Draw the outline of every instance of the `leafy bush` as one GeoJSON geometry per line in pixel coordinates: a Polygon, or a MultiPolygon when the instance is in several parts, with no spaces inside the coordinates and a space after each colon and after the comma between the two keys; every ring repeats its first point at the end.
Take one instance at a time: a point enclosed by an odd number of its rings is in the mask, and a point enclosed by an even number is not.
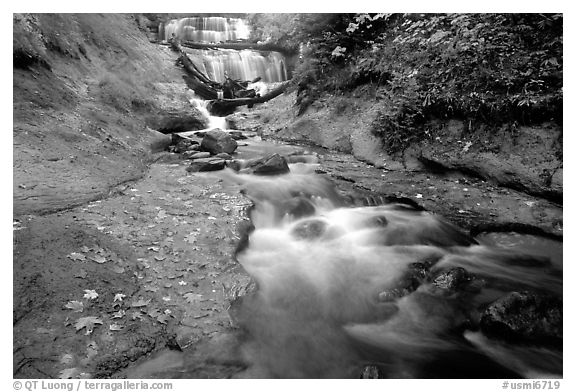
{"type": "MultiPolygon", "coordinates": [[[[389,118],[387,122],[404,127],[413,127],[427,118],[458,118],[489,123],[514,122],[529,124],[547,121],[562,122],[563,44],[562,14],[344,14],[312,15],[305,14],[297,17],[286,15],[271,28],[256,30],[265,39],[288,42],[293,47],[299,42],[300,60],[294,72],[301,104],[306,105],[325,92],[340,93],[365,85],[386,89],[387,100],[392,106],[384,111],[389,118]]],[[[267,20],[274,19],[274,15],[268,14],[267,20]]]]}

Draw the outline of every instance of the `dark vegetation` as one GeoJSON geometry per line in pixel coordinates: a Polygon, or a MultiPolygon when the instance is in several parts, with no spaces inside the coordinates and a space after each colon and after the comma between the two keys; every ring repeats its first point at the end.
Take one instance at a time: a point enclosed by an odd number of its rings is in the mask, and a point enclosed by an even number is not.
{"type": "Polygon", "coordinates": [[[253,27],[253,39],[273,43],[281,43],[292,50],[299,50],[300,58],[294,74],[301,114],[315,100],[324,94],[346,94],[354,91],[382,101],[382,108],[373,124],[372,131],[379,136],[386,132],[386,148],[391,152],[400,150],[411,142],[423,137],[426,130],[424,125],[428,120],[454,118],[468,121],[472,130],[478,122],[496,127],[503,124],[530,125],[551,122],[562,123],[563,14],[285,14],[255,14],[248,17],[253,27]]]}

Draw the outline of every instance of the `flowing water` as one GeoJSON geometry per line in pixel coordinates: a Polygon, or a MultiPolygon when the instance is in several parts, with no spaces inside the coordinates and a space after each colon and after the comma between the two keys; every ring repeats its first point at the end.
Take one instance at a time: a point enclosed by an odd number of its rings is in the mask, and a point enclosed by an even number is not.
{"type": "MultiPolygon", "coordinates": [[[[562,374],[562,349],[533,345],[514,345],[486,337],[478,330],[478,322],[486,306],[511,291],[532,290],[562,297],[562,244],[537,237],[502,233],[471,238],[440,217],[402,205],[365,206],[342,196],[330,181],[317,174],[319,154],[300,154],[301,148],[262,141],[256,138],[244,141],[235,155],[241,161],[276,152],[287,157],[290,164],[290,174],[268,177],[240,174],[227,169],[214,175],[226,182],[228,192],[240,192],[254,203],[249,213],[254,228],[235,257],[257,284],[257,291],[242,298],[234,310],[236,321],[243,332],[231,342],[223,337],[227,347],[238,343],[244,369],[235,377],[298,378],[357,378],[364,365],[376,366],[385,378],[493,378],[558,376],[562,374]],[[434,282],[443,273],[462,268],[474,277],[464,289],[443,289],[434,282]]],[[[198,52],[194,59],[213,80],[220,80],[225,69],[234,78],[246,80],[265,74],[275,81],[286,77],[284,72],[269,72],[254,66],[254,55],[234,54],[234,60],[224,51],[198,52]]],[[[202,349],[177,354],[162,353],[147,365],[165,368],[169,356],[178,370],[163,377],[193,377],[192,367],[202,349]]],[[[164,31],[184,31],[190,39],[198,39],[200,21],[196,19],[167,25],[164,31]]],[[[228,27],[213,27],[224,22],[211,19],[203,24],[222,34],[202,33],[202,38],[213,42],[231,34],[228,27]]],[[[194,99],[193,103],[210,118],[209,129],[227,127],[224,118],[210,116],[203,101],[194,99]]],[[[283,62],[272,57],[275,67],[283,62]]]]}
{"type": "Polygon", "coordinates": [[[551,266],[532,254],[521,255],[524,239],[516,241],[519,247],[491,247],[477,244],[450,224],[431,214],[396,205],[369,207],[347,206],[332,185],[306,168],[307,164],[298,164],[290,174],[268,178],[228,172],[223,176],[255,204],[250,217],[256,229],[250,234],[248,247],[238,255],[238,260],[259,285],[257,293],[243,301],[240,313],[241,323],[250,333],[251,338],[245,347],[255,375],[267,377],[356,377],[361,364],[376,364],[387,377],[435,377],[446,378],[469,377],[501,377],[561,374],[561,353],[547,348],[513,347],[489,340],[478,332],[465,330],[466,320],[479,317],[478,310],[508,292],[521,289],[543,290],[562,295],[561,259],[551,266]],[[458,266],[483,279],[483,285],[463,292],[447,293],[424,279],[413,288],[406,285],[416,263],[427,265],[430,277],[458,266]]]}
{"type": "MultiPolygon", "coordinates": [[[[217,49],[196,49],[184,48],[195,65],[212,80],[221,83],[225,81],[225,72],[232,79],[236,80],[249,81],[259,77],[266,83],[282,82],[288,79],[288,71],[285,58],[281,53],[272,51],[217,49]]],[[[249,39],[250,29],[243,19],[235,18],[211,17],[191,17],[172,20],[166,24],[160,26],[160,39],[165,41],[169,39],[173,34],[182,41],[187,41],[203,43],[216,43],[249,39]]]]}
{"type": "Polygon", "coordinates": [[[188,17],[190,18],[175,19],[170,21],[160,27],[160,40],[168,40],[173,34],[182,40],[188,40],[196,42],[209,43],[213,43],[248,39],[250,31],[244,20],[237,18],[211,17],[188,17]]]}

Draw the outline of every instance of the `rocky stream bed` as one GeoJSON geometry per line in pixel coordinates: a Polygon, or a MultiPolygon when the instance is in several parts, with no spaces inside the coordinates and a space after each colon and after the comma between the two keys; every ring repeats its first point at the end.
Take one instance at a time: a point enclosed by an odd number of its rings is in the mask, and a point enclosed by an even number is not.
{"type": "MultiPolygon", "coordinates": [[[[320,160],[316,172],[334,182],[341,196],[355,205],[375,205],[397,201],[406,203],[443,215],[473,235],[485,232],[507,232],[515,230],[525,234],[540,235],[561,253],[562,208],[554,203],[458,174],[436,175],[426,172],[378,169],[347,154],[330,152],[319,148],[292,146],[263,141],[255,134],[238,132],[238,149],[229,156],[206,158],[207,153],[185,152],[183,146],[202,146],[199,135],[190,136],[190,141],[180,142],[180,152],[160,152],[144,178],[114,188],[106,198],[58,212],[41,215],[21,215],[14,218],[14,378],[94,377],[117,378],[218,378],[267,376],[250,369],[240,348],[244,332],[235,321],[233,307],[245,293],[254,290],[252,280],[235,259],[235,250],[250,225],[247,212],[252,202],[219,178],[217,168],[199,168],[199,160],[237,162],[277,153],[285,156],[306,155],[320,160]],[[34,267],[40,258],[42,262],[41,271],[34,267]]],[[[516,246],[523,249],[527,242],[516,241],[516,246]]],[[[532,249],[542,249],[542,243],[537,243],[532,249]]]]}

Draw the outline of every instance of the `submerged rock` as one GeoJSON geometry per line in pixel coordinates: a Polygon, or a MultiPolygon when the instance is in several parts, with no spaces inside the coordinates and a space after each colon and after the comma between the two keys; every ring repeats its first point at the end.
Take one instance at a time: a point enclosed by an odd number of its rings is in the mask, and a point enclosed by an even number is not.
{"type": "Polygon", "coordinates": [[[307,240],[314,240],[319,238],[325,233],[327,228],[327,224],[324,220],[316,219],[308,219],[310,220],[305,220],[299,223],[292,229],[291,233],[295,238],[307,240]]]}
{"type": "Polygon", "coordinates": [[[215,171],[224,169],[225,165],[225,161],[221,159],[217,158],[201,158],[199,159],[195,159],[186,169],[187,172],[198,172],[215,171]]]}
{"type": "Polygon", "coordinates": [[[514,342],[520,341],[530,343],[561,344],[563,336],[562,300],[548,295],[526,292],[512,292],[492,303],[484,312],[480,322],[480,327],[483,333],[488,336],[514,342]]]}
{"type": "Polygon", "coordinates": [[[450,292],[454,292],[462,289],[469,285],[472,281],[475,278],[470,274],[464,268],[460,267],[456,267],[446,271],[444,271],[439,274],[433,279],[432,283],[436,288],[450,292]]]}
{"type": "Polygon", "coordinates": [[[237,142],[226,132],[219,129],[216,129],[206,132],[202,140],[201,145],[202,150],[209,152],[214,155],[224,152],[230,154],[236,150],[238,146],[237,142]]]}

